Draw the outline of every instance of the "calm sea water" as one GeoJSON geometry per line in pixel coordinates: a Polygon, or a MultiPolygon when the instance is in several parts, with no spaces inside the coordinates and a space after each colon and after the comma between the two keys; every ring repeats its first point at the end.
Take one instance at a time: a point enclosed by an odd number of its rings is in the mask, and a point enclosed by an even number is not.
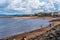
{"type": "Polygon", "coordinates": [[[45,27],[48,26],[49,23],[48,20],[40,19],[35,19],[23,18],[15,18],[17,19],[9,18],[0,18],[0,39],[3,38],[8,37],[14,35],[20,34],[21,33],[28,32],[34,30],[42,28],[41,27],[41,26],[45,27]]]}

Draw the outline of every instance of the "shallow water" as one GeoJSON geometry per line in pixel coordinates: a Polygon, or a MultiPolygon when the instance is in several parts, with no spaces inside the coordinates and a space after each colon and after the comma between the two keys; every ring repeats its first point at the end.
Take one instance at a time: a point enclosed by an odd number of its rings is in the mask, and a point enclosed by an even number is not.
{"type": "Polygon", "coordinates": [[[17,19],[9,18],[0,18],[0,39],[3,38],[8,37],[12,35],[16,35],[21,33],[28,32],[34,30],[42,28],[41,27],[41,26],[45,27],[48,26],[49,23],[48,20],[39,19],[35,19],[23,18],[15,18],[17,19]]]}

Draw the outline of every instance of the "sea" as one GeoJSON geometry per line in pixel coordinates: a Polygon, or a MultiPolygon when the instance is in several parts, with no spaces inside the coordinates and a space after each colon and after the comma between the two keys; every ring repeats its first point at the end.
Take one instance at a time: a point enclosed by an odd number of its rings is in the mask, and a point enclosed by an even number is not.
{"type": "Polygon", "coordinates": [[[4,38],[15,35],[21,34],[27,32],[29,32],[35,30],[42,28],[41,27],[41,25],[43,29],[43,27],[47,27],[49,24],[49,20],[42,19],[38,18],[0,18],[0,39],[4,38]]]}

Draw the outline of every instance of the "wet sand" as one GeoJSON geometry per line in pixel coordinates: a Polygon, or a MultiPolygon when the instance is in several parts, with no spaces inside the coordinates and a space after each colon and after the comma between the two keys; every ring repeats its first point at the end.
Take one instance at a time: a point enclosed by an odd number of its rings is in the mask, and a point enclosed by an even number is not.
{"type": "MultiPolygon", "coordinates": [[[[20,40],[24,37],[26,37],[26,39],[34,38],[39,35],[43,34],[49,30],[53,28],[55,28],[53,27],[59,24],[60,24],[60,22],[54,22],[54,26],[50,27],[50,26],[43,28],[35,30],[30,32],[25,32],[27,33],[20,34],[13,36],[6,38],[3,40],[10,39],[8,40],[13,40],[14,38],[18,40],[20,40]]],[[[50,20],[56,19],[54,18],[50,20]]],[[[48,18],[48,17],[47,16],[47,18],[48,18]]],[[[50,18],[51,18],[51,17],[50,16],[50,18]]]]}
{"type": "Polygon", "coordinates": [[[27,33],[20,34],[13,36],[12,36],[6,39],[13,40],[15,37],[15,39],[20,40],[24,37],[28,40],[29,39],[34,38],[38,36],[43,34],[48,31],[55,27],[55,26],[60,24],[60,22],[54,22],[54,27],[53,24],[50,28],[50,26],[43,28],[35,30],[30,32],[25,32],[27,33]]]}

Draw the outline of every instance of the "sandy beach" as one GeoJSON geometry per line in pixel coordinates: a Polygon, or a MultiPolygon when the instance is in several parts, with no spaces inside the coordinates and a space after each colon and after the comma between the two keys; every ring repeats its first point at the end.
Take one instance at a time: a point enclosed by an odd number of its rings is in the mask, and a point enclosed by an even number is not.
{"type": "MultiPolygon", "coordinates": [[[[6,38],[3,40],[10,39],[8,40],[13,40],[13,38],[18,39],[16,40],[20,40],[24,37],[26,37],[26,39],[34,38],[39,35],[43,34],[53,28],[57,25],[60,24],[60,22],[54,22],[54,26],[50,27],[48,24],[48,27],[43,28],[31,31],[32,32],[26,32],[22,34],[20,34],[13,36],[6,38]]],[[[44,16],[45,20],[47,18],[49,20],[53,20],[58,18],[45,17],[44,16]]],[[[14,17],[17,18],[22,18],[20,17],[14,17]]],[[[29,17],[25,17],[28,18],[29,18],[29,17]]],[[[24,16],[23,18],[25,18],[24,16]]],[[[32,17],[30,17],[30,18],[31,18],[32,17]]],[[[35,16],[35,18],[36,18],[36,17],[35,16]]]]}

